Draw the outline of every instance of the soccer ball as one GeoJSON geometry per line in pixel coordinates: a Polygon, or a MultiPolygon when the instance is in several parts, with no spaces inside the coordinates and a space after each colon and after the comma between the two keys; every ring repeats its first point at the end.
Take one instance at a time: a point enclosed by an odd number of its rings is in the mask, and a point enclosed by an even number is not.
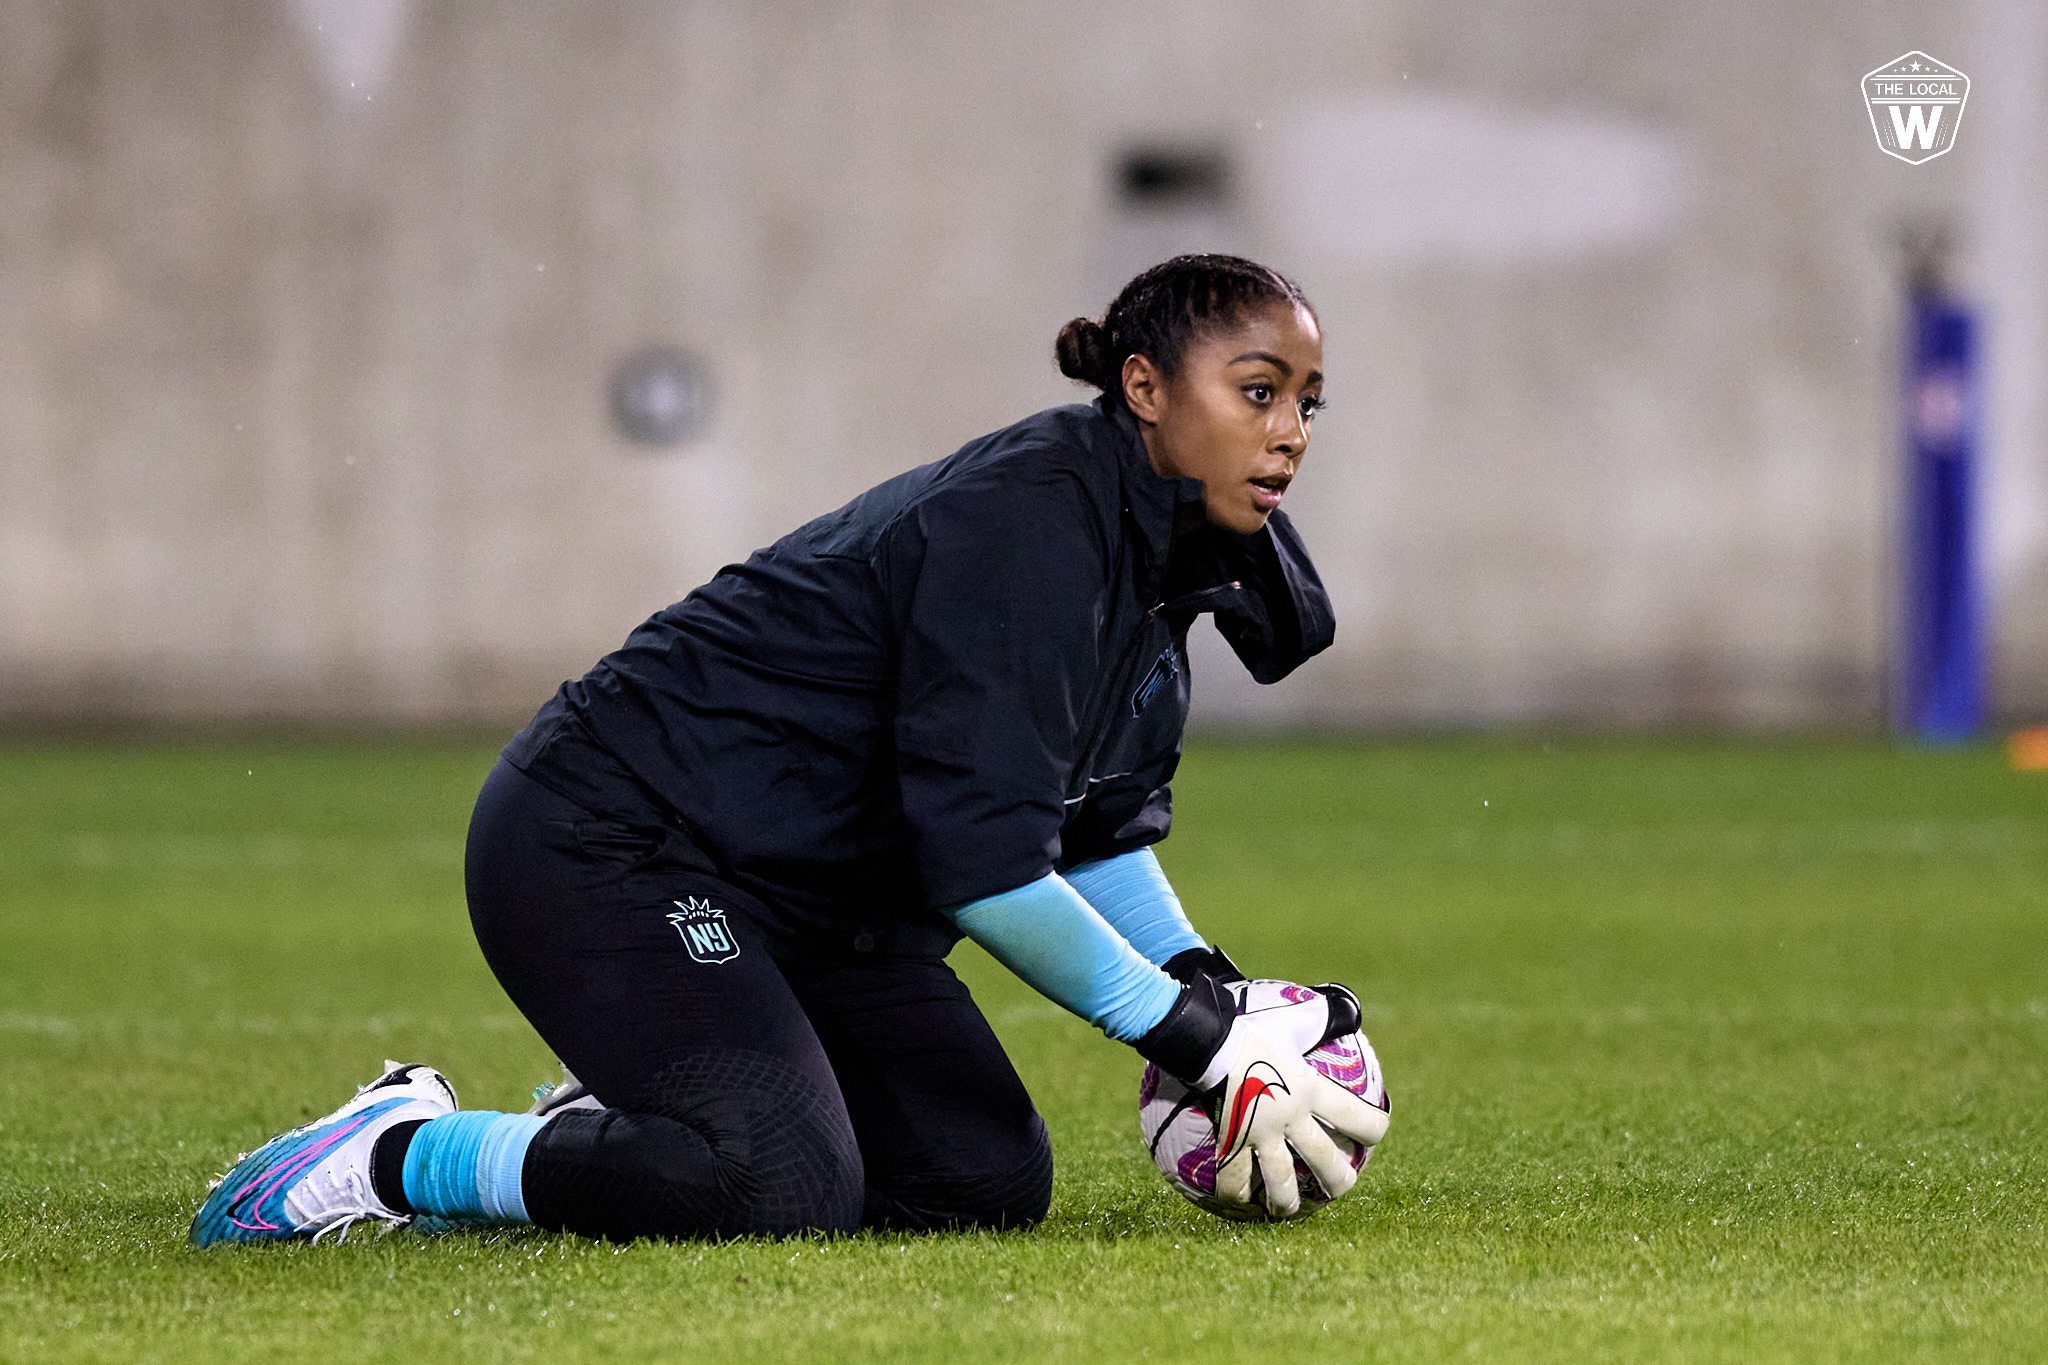
{"type": "MultiPolygon", "coordinates": [[[[1254,1169],[1249,1207],[1226,1202],[1215,1196],[1217,1130],[1213,1116],[1203,1107],[1202,1096],[1149,1062],[1140,1081],[1139,1104],[1140,1131],[1153,1161],[1171,1187],[1200,1208],[1225,1219],[1252,1222],[1273,1220],[1265,1206],[1263,1180],[1254,1169]]],[[[1379,1062],[1364,1032],[1357,1031],[1326,1040],[1303,1055],[1310,1066],[1385,1112],[1391,1109],[1379,1062]]],[[[1278,1005],[1306,1003],[1320,998],[1316,991],[1290,983],[1256,980],[1248,983],[1239,1006],[1240,1014],[1278,1005]]],[[[1300,1196],[1300,1218],[1325,1207],[1332,1199],[1298,1158],[1295,1167],[1300,1196]]],[[[1362,1169],[1374,1151],[1333,1132],[1332,1140],[1356,1170],[1362,1169]]]]}

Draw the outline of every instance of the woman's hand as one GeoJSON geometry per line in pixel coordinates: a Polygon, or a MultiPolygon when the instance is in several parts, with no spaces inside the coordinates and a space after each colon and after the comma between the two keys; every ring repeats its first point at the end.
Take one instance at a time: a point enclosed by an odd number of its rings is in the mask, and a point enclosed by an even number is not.
{"type": "Polygon", "coordinates": [[[1331,1138],[1333,1132],[1363,1146],[1376,1146],[1386,1131],[1389,1115],[1309,1066],[1302,1056],[1329,1038],[1358,1028],[1359,1010],[1355,997],[1341,985],[1311,989],[1276,980],[1248,981],[1219,949],[1179,954],[1165,969],[1184,984],[1181,999],[1158,1026],[1136,1043],[1139,1051],[1196,1090],[1215,1093],[1211,1111],[1218,1129],[1216,1195],[1249,1207],[1254,1171],[1263,1178],[1266,1206],[1276,1218],[1297,1215],[1301,1200],[1294,1165],[1297,1154],[1332,1200],[1349,1190],[1357,1177],[1348,1157],[1331,1138]]]}
{"type": "Polygon", "coordinates": [[[1357,1178],[1348,1156],[1330,1139],[1333,1132],[1364,1146],[1376,1145],[1386,1133],[1388,1115],[1306,1064],[1292,1048],[1292,1037],[1281,1043],[1268,1039],[1251,1016],[1239,1016],[1201,1081],[1223,1087],[1215,1115],[1218,1128],[1216,1194],[1224,1200],[1250,1206],[1254,1170],[1263,1178],[1266,1208],[1277,1218],[1293,1217],[1301,1207],[1294,1160],[1298,1156],[1332,1200],[1347,1192],[1357,1178]]]}

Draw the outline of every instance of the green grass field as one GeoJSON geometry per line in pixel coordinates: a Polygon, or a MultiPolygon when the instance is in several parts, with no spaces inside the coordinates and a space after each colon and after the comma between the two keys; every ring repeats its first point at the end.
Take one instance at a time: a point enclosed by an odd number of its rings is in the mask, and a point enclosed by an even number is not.
{"type": "Polygon", "coordinates": [[[241,1150],[344,1099],[389,1056],[442,1066],[472,1107],[522,1107],[552,1058],[496,990],[469,937],[460,886],[461,831],[492,745],[224,742],[14,745],[0,755],[0,1357],[12,1359],[1101,1359],[2041,1360],[2048,1345],[2048,777],[2012,774],[1992,752],[1910,753],[1871,743],[1468,742],[1195,746],[1179,782],[1180,829],[1161,853],[1196,921],[1254,972],[1358,987],[1396,1100],[1393,1130],[1354,1196],[1303,1224],[1245,1229],[1206,1218],[1163,1188],[1135,1139],[1136,1059],[1034,996],[971,948],[956,956],[1047,1114],[1060,1164],[1053,1216],[1033,1232],[766,1243],[607,1246],[528,1230],[440,1237],[358,1230],[345,1244],[191,1251],[184,1228],[207,1183],[241,1150]]]}

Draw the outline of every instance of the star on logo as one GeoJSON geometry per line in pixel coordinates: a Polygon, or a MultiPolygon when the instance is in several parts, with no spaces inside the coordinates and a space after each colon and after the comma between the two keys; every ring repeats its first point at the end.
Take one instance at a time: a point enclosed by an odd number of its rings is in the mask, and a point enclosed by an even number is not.
{"type": "Polygon", "coordinates": [[[1917,72],[1923,69],[1922,64],[1916,61],[1916,62],[1911,63],[1909,69],[1914,72],[1917,72]]]}

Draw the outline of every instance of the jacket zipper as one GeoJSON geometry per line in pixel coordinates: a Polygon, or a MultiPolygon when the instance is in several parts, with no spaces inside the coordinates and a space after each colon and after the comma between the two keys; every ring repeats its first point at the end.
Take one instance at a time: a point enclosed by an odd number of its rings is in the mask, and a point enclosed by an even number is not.
{"type": "Polygon", "coordinates": [[[1233,580],[1229,582],[1180,597],[1171,601],[1163,601],[1155,605],[1146,612],[1146,620],[1161,613],[1187,609],[1197,607],[1211,599],[1242,591],[1242,582],[1233,580]]]}

